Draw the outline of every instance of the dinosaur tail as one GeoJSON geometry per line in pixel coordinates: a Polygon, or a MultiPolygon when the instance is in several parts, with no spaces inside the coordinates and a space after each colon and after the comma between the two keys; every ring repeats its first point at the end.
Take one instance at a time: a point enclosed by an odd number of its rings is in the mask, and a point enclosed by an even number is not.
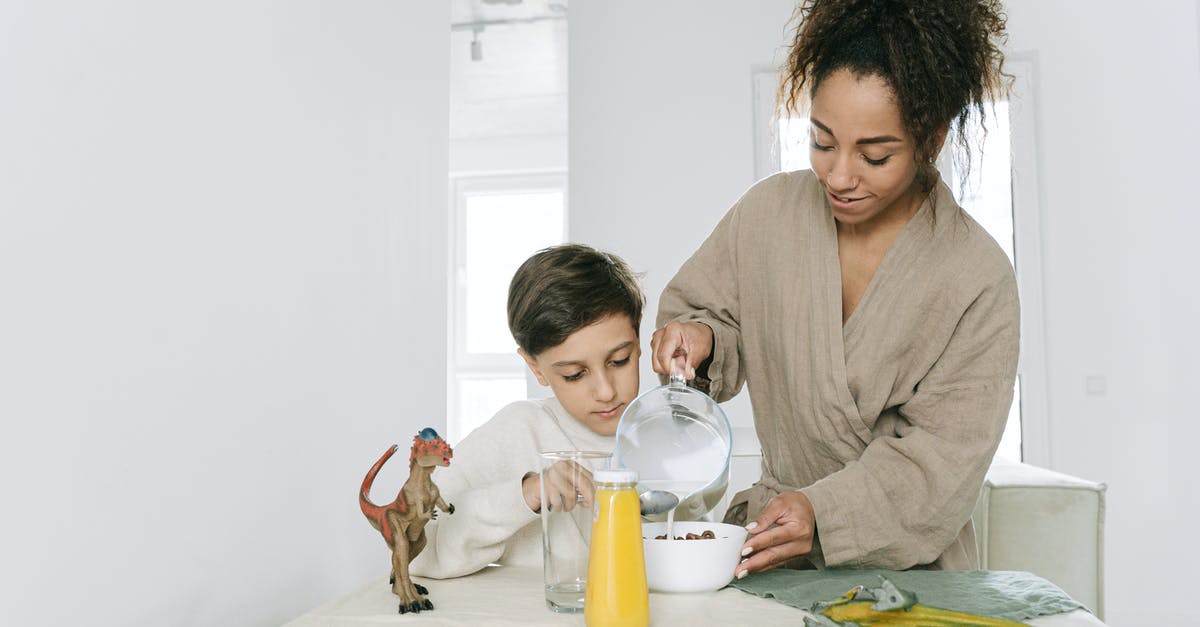
{"type": "Polygon", "coordinates": [[[384,508],[373,503],[369,497],[369,491],[378,473],[386,462],[398,449],[398,445],[394,445],[387,450],[371,468],[366,475],[362,484],[359,497],[360,507],[363,513],[368,519],[375,520],[379,520],[383,514],[384,508]]]}

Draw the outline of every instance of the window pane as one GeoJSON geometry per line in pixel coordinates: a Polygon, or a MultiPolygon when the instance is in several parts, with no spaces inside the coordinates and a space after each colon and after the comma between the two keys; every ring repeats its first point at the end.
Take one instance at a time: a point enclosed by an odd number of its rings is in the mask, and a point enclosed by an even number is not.
{"type": "Polygon", "coordinates": [[[780,117],[778,127],[781,172],[809,169],[811,167],[810,156],[809,123],[807,118],[780,117]]]}
{"type": "Polygon", "coordinates": [[[514,378],[498,378],[480,379],[460,378],[458,382],[459,392],[458,405],[460,418],[456,433],[451,433],[450,437],[454,443],[494,416],[496,412],[508,404],[526,398],[526,384],[524,376],[514,378]]]}
{"type": "Polygon", "coordinates": [[[1013,399],[1006,425],[1002,438],[995,456],[1007,460],[1017,462],[1022,461],[1022,451],[1021,446],[1022,440],[1020,414],[1020,379],[1019,375],[1014,388],[1013,399]]]}
{"type": "MultiPolygon", "coordinates": [[[[962,206],[997,242],[1012,262],[1014,258],[1011,145],[1008,102],[995,102],[993,107],[985,107],[986,116],[983,122],[987,133],[981,136],[978,125],[969,128],[975,135],[969,143],[980,147],[980,154],[973,156],[965,186],[961,185],[962,176],[961,172],[950,172],[950,186],[962,206]]],[[[1021,449],[1020,377],[1014,388],[1014,395],[1005,430],[996,456],[1014,461],[1022,461],[1021,449]]]]}
{"type": "MultiPolygon", "coordinates": [[[[994,108],[986,107],[986,117],[984,121],[987,131],[981,142],[981,154],[973,157],[970,174],[959,204],[992,235],[1008,256],[1011,262],[1014,258],[1011,171],[1011,149],[1008,102],[996,102],[994,108]]],[[[954,173],[951,188],[958,197],[960,193],[960,174],[954,173]]],[[[979,133],[978,127],[971,127],[975,133],[979,133]]]]}
{"type": "Polygon", "coordinates": [[[522,262],[539,249],[562,243],[564,227],[563,193],[559,191],[546,192],[467,195],[465,210],[465,307],[464,316],[466,353],[493,353],[514,354],[516,347],[507,326],[507,290],[513,274],[522,262]]]}

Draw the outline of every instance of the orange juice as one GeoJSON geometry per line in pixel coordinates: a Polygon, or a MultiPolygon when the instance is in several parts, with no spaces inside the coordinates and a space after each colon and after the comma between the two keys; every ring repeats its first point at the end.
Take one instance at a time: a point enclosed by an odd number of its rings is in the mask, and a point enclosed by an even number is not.
{"type": "Polygon", "coordinates": [[[590,627],[645,627],[649,625],[649,602],[642,539],[640,505],[635,487],[636,473],[630,470],[596,470],[595,515],[591,535],[584,607],[585,623],[590,627]]]}

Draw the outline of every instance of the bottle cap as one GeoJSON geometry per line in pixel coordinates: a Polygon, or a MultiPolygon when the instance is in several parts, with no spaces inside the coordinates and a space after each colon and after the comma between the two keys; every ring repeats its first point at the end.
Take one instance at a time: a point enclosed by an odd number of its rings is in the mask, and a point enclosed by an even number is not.
{"type": "Polygon", "coordinates": [[[615,469],[601,469],[594,471],[593,478],[596,482],[609,483],[633,483],[637,481],[637,473],[635,470],[623,468],[617,468],[615,469]]]}

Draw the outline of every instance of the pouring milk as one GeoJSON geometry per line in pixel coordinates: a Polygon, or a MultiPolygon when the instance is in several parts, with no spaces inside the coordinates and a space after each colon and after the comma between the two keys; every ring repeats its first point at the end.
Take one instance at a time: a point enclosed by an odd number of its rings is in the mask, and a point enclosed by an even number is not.
{"type": "Polygon", "coordinates": [[[619,464],[637,471],[639,478],[637,489],[640,495],[655,490],[669,493],[678,498],[678,505],[669,511],[643,516],[650,521],[704,520],[723,497],[729,479],[729,457],[732,445],[732,430],[722,408],[703,392],[684,386],[681,379],[673,379],[671,384],[650,390],[633,401],[623,414],[616,432],[616,456],[619,464]]]}

